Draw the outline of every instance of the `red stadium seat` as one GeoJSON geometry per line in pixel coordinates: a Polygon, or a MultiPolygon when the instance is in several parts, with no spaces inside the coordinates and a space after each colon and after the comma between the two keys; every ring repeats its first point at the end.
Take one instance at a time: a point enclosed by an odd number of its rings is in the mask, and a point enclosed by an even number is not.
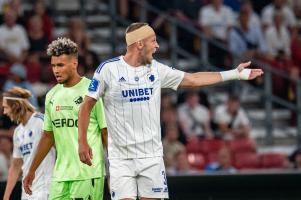
{"type": "Polygon", "coordinates": [[[202,152],[206,154],[212,153],[216,153],[225,145],[225,141],[217,139],[203,139],[205,140],[200,140],[199,143],[201,151],[202,152]]]}
{"type": "Polygon", "coordinates": [[[205,166],[205,159],[203,154],[199,153],[188,153],[188,161],[191,167],[192,167],[199,170],[203,170],[205,166]]]}
{"type": "Polygon", "coordinates": [[[194,140],[187,142],[186,147],[187,154],[188,153],[200,153],[201,151],[200,145],[198,140],[194,140]]]}
{"type": "Polygon", "coordinates": [[[286,160],[286,155],[279,153],[264,153],[266,154],[261,154],[260,157],[261,167],[264,168],[284,168],[286,167],[286,163],[287,159],[286,160]]]}
{"type": "Polygon", "coordinates": [[[218,153],[214,152],[206,154],[206,162],[209,163],[213,163],[218,161],[218,153]]]}
{"type": "Polygon", "coordinates": [[[236,153],[234,156],[234,166],[238,169],[256,169],[260,167],[260,162],[259,157],[256,153],[252,152],[244,152],[242,153],[236,153]]]}
{"type": "Polygon", "coordinates": [[[231,143],[229,143],[231,151],[235,154],[235,153],[250,152],[256,152],[256,146],[254,141],[250,139],[246,138],[242,138],[244,139],[236,139],[229,142],[231,143]]]}

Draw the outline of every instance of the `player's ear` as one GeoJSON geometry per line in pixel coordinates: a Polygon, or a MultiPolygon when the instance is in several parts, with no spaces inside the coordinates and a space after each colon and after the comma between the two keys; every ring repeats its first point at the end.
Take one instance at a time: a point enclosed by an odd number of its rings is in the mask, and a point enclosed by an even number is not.
{"type": "Polygon", "coordinates": [[[140,40],[136,42],[137,46],[137,47],[140,51],[143,47],[143,42],[140,40]]]}

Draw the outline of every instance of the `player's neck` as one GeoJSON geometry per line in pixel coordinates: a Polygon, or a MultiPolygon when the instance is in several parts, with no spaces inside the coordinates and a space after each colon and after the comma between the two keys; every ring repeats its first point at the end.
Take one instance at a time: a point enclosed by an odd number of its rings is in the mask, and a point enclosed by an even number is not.
{"type": "Polygon", "coordinates": [[[34,112],[28,111],[27,111],[24,118],[19,122],[23,125],[23,126],[27,124],[27,123],[31,117],[33,113],[34,112]]]}
{"type": "Polygon", "coordinates": [[[64,87],[73,87],[74,86],[81,81],[82,77],[78,74],[75,74],[71,79],[70,77],[70,81],[69,79],[66,83],[63,84],[64,87]]]}
{"type": "Polygon", "coordinates": [[[144,64],[142,62],[141,59],[139,59],[139,55],[134,53],[128,52],[127,52],[123,58],[125,62],[131,66],[136,67],[138,67],[144,64]]]}

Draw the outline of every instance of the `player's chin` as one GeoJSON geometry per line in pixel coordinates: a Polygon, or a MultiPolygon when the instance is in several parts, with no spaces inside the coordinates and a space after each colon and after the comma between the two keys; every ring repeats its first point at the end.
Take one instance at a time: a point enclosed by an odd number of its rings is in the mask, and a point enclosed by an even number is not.
{"type": "Polygon", "coordinates": [[[60,84],[62,84],[66,81],[60,78],[57,78],[57,82],[60,84]]]}

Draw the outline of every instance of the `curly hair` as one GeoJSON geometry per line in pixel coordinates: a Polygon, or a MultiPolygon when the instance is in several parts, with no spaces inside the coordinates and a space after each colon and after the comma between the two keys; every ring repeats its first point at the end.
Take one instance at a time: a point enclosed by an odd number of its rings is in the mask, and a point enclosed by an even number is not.
{"type": "Polygon", "coordinates": [[[18,123],[23,120],[23,119],[26,115],[26,112],[33,112],[35,111],[35,107],[30,103],[28,99],[32,96],[31,92],[28,90],[18,87],[12,87],[14,88],[8,90],[3,93],[3,99],[5,99],[7,103],[7,105],[11,108],[12,114],[14,117],[14,121],[16,121],[18,123]]]}
{"type": "Polygon", "coordinates": [[[78,48],[77,44],[68,38],[62,37],[64,38],[59,38],[51,42],[48,46],[47,51],[47,55],[50,56],[60,56],[64,54],[68,55],[72,55],[77,57],[78,55],[78,48]]]}

